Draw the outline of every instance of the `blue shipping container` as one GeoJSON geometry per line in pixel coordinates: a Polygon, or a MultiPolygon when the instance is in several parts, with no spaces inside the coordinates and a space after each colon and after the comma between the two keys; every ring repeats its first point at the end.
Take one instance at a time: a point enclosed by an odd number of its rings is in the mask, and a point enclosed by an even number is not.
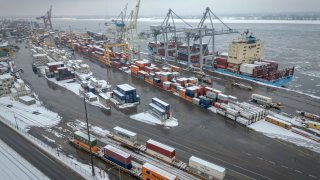
{"type": "Polygon", "coordinates": [[[125,164],[121,162],[116,160],[110,156],[106,157],[107,159],[120,166],[127,169],[131,169],[132,168],[132,164],[131,163],[127,164],[125,164]]]}
{"type": "Polygon", "coordinates": [[[157,98],[152,98],[152,103],[153,103],[163,109],[167,112],[170,111],[170,105],[157,98]]]}

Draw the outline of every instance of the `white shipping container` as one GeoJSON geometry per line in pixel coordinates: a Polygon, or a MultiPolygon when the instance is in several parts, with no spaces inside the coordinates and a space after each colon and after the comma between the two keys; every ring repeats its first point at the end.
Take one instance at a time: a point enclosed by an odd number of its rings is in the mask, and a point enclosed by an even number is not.
{"type": "Polygon", "coordinates": [[[240,65],[240,72],[246,74],[252,75],[253,74],[253,70],[260,65],[250,64],[244,64],[246,63],[240,65]]]}
{"type": "Polygon", "coordinates": [[[241,116],[247,119],[252,120],[253,119],[253,115],[250,113],[243,111],[241,111],[240,114],[241,116]]]}
{"type": "Polygon", "coordinates": [[[226,113],[234,116],[238,116],[239,113],[240,112],[233,109],[229,108],[226,110],[226,113]]]}
{"type": "Polygon", "coordinates": [[[217,109],[217,113],[223,116],[226,116],[226,112],[225,111],[221,109],[217,109]]]}
{"type": "Polygon", "coordinates": [[[251,100],[256,100],[256,101],[265,103],[270,104],[272,103],[272,98],[265,96],[264,96],[257,94],[252,94],[251,98],[253,99],[251,100]]]}
{"type": "Polygon", "coordinates": [[[227,117],[232,120],[236,121],[236,119],[237,117],[233,115],[227,113],[226,116],[227,117]]]}
{"type": "Polygon", "coordinates": [[[193,104],[199,105],[200,101],[200,99],[198,98],[193,98],[193,104]]]}
{"type": "Polygon", "coordinates": [[[240,117],[237,117],[236,121],[239,123],[244,125],[247,126],[250,124],[250,120],[240,117]]]}
{"type": "Polygon", "coordinates": [[[226,110],[230,107],[226,104],[222,103],[221,103],[220,104],[221,109],[226,110]]]}
{"type": "Polygon", "coordinates": [[[201,172],[208,175],[209,177],[209,179],[214,179],[223,180],[225,177],[226,169],[222,167],[204,160],[196,157],[195,156],[191,156],[189,160],[189,166],[200,171],[201,172]]]}
{"type": "Polygon", "coordinates": [[[237,101],[238,98],[234,96],[228,95],[228,99],[232,101],[237,101]]]}
{"type": "Polygon", "coordinates": [[[228,99],[228,96],[224,94],[220,94],[222,93],[218,94],[218,99],[225,101],[229,100],[228,99]]]}

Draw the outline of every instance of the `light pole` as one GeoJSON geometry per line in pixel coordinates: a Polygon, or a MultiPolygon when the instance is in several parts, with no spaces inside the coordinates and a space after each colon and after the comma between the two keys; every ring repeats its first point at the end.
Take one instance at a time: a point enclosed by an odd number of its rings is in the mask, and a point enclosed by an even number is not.
{"type": "Polygon", "coordinates": [[[87,129],[89,144],[89,148],[91,161],[92,169],[92,176],[95,177],[95,174],[93,160],[93,155],[91,147],[91,142],[90,137],[89,126],[87,112],[86,104],[85,100],[85,96],[84,94],[83,98],[85,110],[85,114],[86,118],[87,129]]]}
{"type": "Polygon", "coordinates": [[[16,128],[19,129],[18,124],[16,118],[14,110],[13,113],[16,125],[16,128]]]}

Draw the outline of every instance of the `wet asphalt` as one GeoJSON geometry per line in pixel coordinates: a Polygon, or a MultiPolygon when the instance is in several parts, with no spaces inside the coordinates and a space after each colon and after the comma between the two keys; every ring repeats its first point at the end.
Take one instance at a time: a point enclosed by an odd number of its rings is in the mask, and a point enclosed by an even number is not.
{"type": "MultiPolygon", "coordinates": [[[[122,112],[112,108],[110,112],[105,112],[96,107],[87,105],[90,124],[110,130],[117,125],[138,133],[141,141],[151,138],[177,148],[177,159],[187,162],[190,156],[194,155],[228,168],[227,175],[228,179],[313,179],[312,175],[320,178],[320,155],[308,150],[282,141],[269,138],[261,134],[248,129],[225,118],[202,109],[170,93],[151,86],[144,82],[118,70],[108,68],[92,60],[86,60],[95,76],[100,79],[105,79],[113,85],[128,83],[137,88],[137,92],[141,98],[141,104],[134,110],[122,112]],[[171,105],[173,116],[179,120],[179,126],[170,129],[160,126],[155,126],[132,120],[129,115],[146,110],[153,97],[158,97],[171,105]]],[[[71,92],[60,87],[33,73],[31,67],[32,57],[29,49],[24,48],[25,44],[20,44],[21,50],[17,53],[16,66],[24,70],[22,77],[33,89],[47,108],[58,113],[64,118],[58,127],[71,130],[66,124],[77,119],[84,120],[84,109],[82,100],[71,92]]],[[[300,94],[259,86],[254,86],[253,92],[267,95],[284,104],[283,111],[293,113],[297,110],[303,110],[316,113],[320,106],[319,101],[300,94]]],[[[247,101],[252,92],[231,86],[231,81],[227,80],[218,76],[214,84],[225,91],[225,93],[236,96],[241,100],[247,101]]],[[[65,137],[62,139],[51,137],[57,139],[56,143],[66,152],[84,161],[88,161],[88,157],[80,153],[68,144],[65,137]]],[[[38,137],[48,132],[41,128],[32,128],[30,133],[38,137]]],[[[110,171],[112,178],[117,178],[117,171],[110,171]]],[[[78,59],[85,59],[79,55],[76,55],[78,59]]]]}

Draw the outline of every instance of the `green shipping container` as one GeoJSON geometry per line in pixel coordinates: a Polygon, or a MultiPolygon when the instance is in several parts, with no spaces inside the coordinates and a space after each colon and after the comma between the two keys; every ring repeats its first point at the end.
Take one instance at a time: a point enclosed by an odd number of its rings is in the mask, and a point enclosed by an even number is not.
{"type": "MultiPolygon", "coordinates": [[[[76,131],[74,134],[74,139],[75,139],[86,144],[89,144],[88,136],[87,134],[80,131],[76,131]]],[[[97,139],[91,135],[90,138],[91,142],[90,144],[92,147],[97,145],[97,139]]]]}

